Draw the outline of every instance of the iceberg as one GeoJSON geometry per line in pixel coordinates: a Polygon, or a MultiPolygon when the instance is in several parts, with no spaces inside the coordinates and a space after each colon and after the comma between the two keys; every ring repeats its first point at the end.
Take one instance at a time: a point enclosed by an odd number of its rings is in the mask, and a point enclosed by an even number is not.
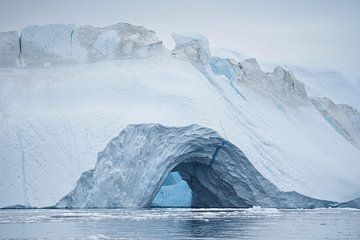
{"type": "MultiPolygon", "coordinates": [[[[250,162],[258,177],[271,183],[266,186],[275,186],[278,192],[287,196],[299,194],[332,202],[346,202],[360,196],[360,150],[357,146],[358,121],[356,111],[349,108],[327,104],[317,105],[296,74],[281,66],[266,73],[254,58],[238,60],[213,55],[206,38],[198,34],[174,34],[175,49],[166,49],[154,31],[130,24],[121,23],[102,28],[61,24],[25,27],[21,32],[0,33],[0,174],[0,207],[16,205],[39,207],[54,205],[64,196],[71,191],[82,173],[90,180],[98,154],[115,135],[130,124],[157,123],[167,126],[188,126],[195,123],[221,135],[218,140],[223,139],[242,152],[244,164],[250,162]]],[[[249,191],[249,197],[234,195],[238,207],[240,198],[250,200],[249,204],[270,205],[278,202],[277,198],[263,203],[249,191]]],[[[171,189],[171,185],[164,186],[163,197],[171,193],[179,193],[188,182],[185,177],[178,190],[171,189]]],[[[147,197],[146,205],[150,204],[162,181],[155,181],[156,188],[152,188],[151,197],[147,197]]],[[[137,206],[136,201],[126,199],[118,205],[137,206]]],[[[78,206],[107,205],[75,201],[78,206]]],[[[208,205],[231,205],[217,201],[208,205]]],[[[207,149],[212,153],[218,144],[212,143],[214,147],[207,149]]],[[[160,177],[165,178],[168,173],[162,172],[160,177]]],[[[200,131],[194,127],[189,133],[200,131]]]]}

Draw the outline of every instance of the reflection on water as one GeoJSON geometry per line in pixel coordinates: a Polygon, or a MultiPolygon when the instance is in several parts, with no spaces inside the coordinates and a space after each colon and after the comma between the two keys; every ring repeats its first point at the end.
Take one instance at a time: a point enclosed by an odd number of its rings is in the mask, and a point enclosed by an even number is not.
{"type": "Polygon", "coordinates": [[[60,239],[68,238],[75,239],[199,239],[316,239],[360,239],[360,210],[350,209],[285,210],[255,208],[251,209],[117,209],[111,210],[105,209],[83,210],[51,210],[47,209],[35,210],[0,210],[0,239],[17,238],[27,238],[32,239],[37,238],[60,239]]]}

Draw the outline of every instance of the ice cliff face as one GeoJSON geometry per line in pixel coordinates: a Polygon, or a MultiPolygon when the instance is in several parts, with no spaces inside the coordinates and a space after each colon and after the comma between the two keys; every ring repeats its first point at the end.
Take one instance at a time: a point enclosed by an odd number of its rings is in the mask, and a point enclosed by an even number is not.
{"type": "Polygon", "coordinates": [[[173,34],[172,36],[176,44],[174,49],[171,54],[176,57],[184,59],[189,61],[195,63],[202,65],[207,65],[210,60],[211,56],[209,46],[208,40],[203,36],[199,34],[192,33],[188,34],[173,34]]]}
{"type": "Polygon", "coordinates": [[[0,67],[12,67],[17,66],[20,64],[19,60],[20,50],[20,46],[18,32],[14,31],[10,31],[12,32],[4,32],[0,33],[0,67]]]}
{"type": "Polygon", "coordinates": [[[90,26],[81,26],[57,24],[58,25],[34,26],[25,27],[21,33],[13,32],[0,33],[0,51],[6,57],[0,59],[0,66],[13,67],[17,66],[32,67],[66,66],[72,64],[89,63],[113,59],[136,58],[145,58],[159,53],[164,49],[161,41],[158,40],[154,32],[146,29],[142,27],[124,23],[120,23],[103,28],[98,28],[90,26]]]}
{"type": "Polygon", "coordinates": [[[345,104],[336,104],[328,98],[317,98],[313,97],[311,101],[324,117],[334,128],[337,132],[350,142],[359,148],[360,148],[360,114],[357,110],[352,107],[345,104]]]}
{"type": "MultiPolygon", "coordinates": [[[[212,56],[206,38],[200,35],[175,35],[176,47],[172,50],[165,50],[153,31],[127,24],[119,24],[104,28],[96,28],[89,26],[55,25],[24,28],[21,34],[9,33],[0,33],[0,66],[0,174],[0,207],[18,204],[37,207],[53,205],[73,188],[81,173],[93,168],[98,154],[112,138],[129,124],[149,122],[173,126],[184,126],[196,123],[214,130],[240,150],[262,176],[270,181],[281,191],[288,192],[294,191],[314,198],[342,202],[360,197],[360,150],[340,133],[311,101],[301,83],[288,71],[280,67],[270,72],[264,72],[254,59],[239,61],[212,56]]],[[[356,121],[342,119],[335,121],[347,126],[341,129],[355,129],[356,121]]],[[[351,110],[343,118],[355,119],[351,110]]]]}
{"type": "Polygon", "coordinates": [[[134,207],[149,207],[169,172],[175,169],[189,185],[193,192],[192,207],[250,207],[255,206],[289,208],[302,208],[325,207],[334,205],[334,203],[312,199],[293,192],[282,192],[256,170],[241,150],[221,137],[213,130],[195,125],[179,128],[166,127],[159,125],[148,124],[144,125],[130,125],[115,138],[111,140],[103,152],[99,153],[95,168],[82,174],[75,189],[61,200],[56,206],[62,208],[95,208],[134,207]]]}
{"type": "Polygon", "coordinates": [[[261,91],[265,91],[270,94],[285,101],[290,100],[307,101],[308,96],[307,95],[304,84],[296,79],[291,72],[279,66],[275,68],[273,72],[267,73],[263,72],[255,58],[247,59],[242,62],[236,62],[234,59],[214,57],[211,60],[210,65],[213,72],[218,75],[223,75],[227,77],[233,85],[237,82],[250,86],[261,91]]]}

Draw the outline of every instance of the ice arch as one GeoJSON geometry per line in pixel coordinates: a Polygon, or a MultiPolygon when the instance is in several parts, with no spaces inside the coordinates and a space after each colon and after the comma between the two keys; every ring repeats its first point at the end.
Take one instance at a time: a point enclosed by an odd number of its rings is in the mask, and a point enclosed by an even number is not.
{"type": "Polygon", "coordinates": [[[196,125],[192,125],[184,127],[167,127],[157,124],[141,124],[139,125],[129,125],[116,137],[109,142],[103,152],[99,153],[95,169],[84,172],[78,181],[75,189],[63,198],[56,206],[60,208],[89,208],[102,207],[106,208],[123,207],[149,207],[153,199],[170,171],[177,170],[193,191],[192,207],[249,207],[254,206],[290,208],[300,207],[305,208],[330,206],[331,202],[313,199],[294,192],[282,192],[273,184],[259,173],[240,149],[220,136],[214,130],[196,125]]]}

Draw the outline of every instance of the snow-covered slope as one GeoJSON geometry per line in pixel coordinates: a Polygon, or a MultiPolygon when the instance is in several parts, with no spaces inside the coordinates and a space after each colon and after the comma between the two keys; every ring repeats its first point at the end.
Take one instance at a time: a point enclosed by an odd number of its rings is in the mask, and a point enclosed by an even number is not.
{"type": "MultiPolygon", "coordinates": [[[[34,65],[43,67],[29,68],[16,64],[9,68],[0,68],[0,166],[2,178],[0,178],[0,206],[19,204],[37,206],[53,205],[73,188],[81,173],[94,167],[98,152],[128,124],[153,122],[171,126],[183,126],[195,123],[211,128],[241,149],[258,171],[283,191],[296,191],[311,197],[335,201],[347,201],[360,196],[360,151],[335,130],[310,101],[300,82],[282,68],[270,73],[262,72],[254,59],[234,64],[238,72],[236,78],[226,77],[227,66],[214,67],[221,59],[214,62],[207,45],[207,40],[198,35],[177,35],[175,51],[169,52],[160,47],[144,57],[140,54],[128,55],[115,51],[119,56],[110,61],[102,55],[93,62],[88,60],[83,64],[59,60],[62,50],[53,55],[34,50],[40,59],[34,65]]],[[[88,34],[97,36],[99,29],[88,27],[88,34]]],[[[108,42],[117,34],[104,32],[108,42]]],[[[63,39],[69,32],[63,30],[63,36],[56,39],[63,39]]],[[[139,27],[127,25],[133,32],[139,27]]],[[[53,27],[42,27],[51,33],[53,27]]],[[[40,44],[41,49],[49,44],[40,44]]],[[[87,51],[87,59],[92,59],[87,51]]]]}

